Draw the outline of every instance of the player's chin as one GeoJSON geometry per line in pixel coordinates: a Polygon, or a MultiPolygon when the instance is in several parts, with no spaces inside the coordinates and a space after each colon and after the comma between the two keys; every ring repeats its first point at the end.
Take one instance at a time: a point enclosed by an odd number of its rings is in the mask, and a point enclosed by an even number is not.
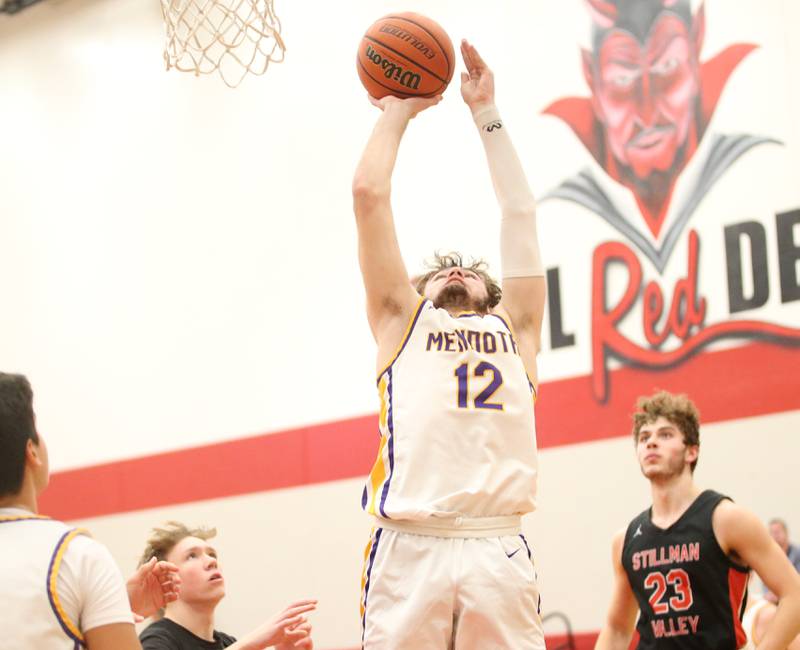
{"type": "Polygon", "coordinates": [[[470,301],[470,296],[466,287],[462,284],[457,283],[453,283],[444,286],[435,298],[433,302],[437,308],[445,308],[453,306],[460,306],[467,305],[470,301]]]}
{"type": "Polygon", "coordinates": [[[649,479],[660,478],[664,473],[662,468],[657,465],[651,463],[649,464],[640,464],[640,468],[642,473],[645,477],[649,479]]]}
{"type": "Polygon", "coordinates": [[[209,583],[207,590],[207,594],[209,598],[219,598],[224,597],[226,592],[224,580],[216,580],[209,583]]]}

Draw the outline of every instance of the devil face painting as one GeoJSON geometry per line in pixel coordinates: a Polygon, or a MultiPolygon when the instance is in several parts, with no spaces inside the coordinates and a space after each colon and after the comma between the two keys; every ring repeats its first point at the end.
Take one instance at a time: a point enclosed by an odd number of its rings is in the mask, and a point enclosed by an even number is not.
{"type": "MultiPolygon", "coordinates": [[[[610,179],[629,189],[638,207],[644,231],[659,240],[677,180],[697,152],[731,72],[757,46],[743,43],[732,45],[705,62],[700,60],[705,29],[705,16],[702,4],[694,14],[688,0],[586,0],[592,19],[592,48],[582,51],[583,74],[592,96],[562,98],[549,105],[543,112],[565,121],[610,179]]],[[[564,183],[545,198],[559,197],[581,203],[616,226],[662,269],[669,251],[651,246],[639,233],[635,219],[619,214],[595,182],[584,175],[564,183]]],[[[719,151],[729,150],[728,155],[709,158],[715,180],[725,168],[752,146],[775,140],[750,136],[719,136],[711,146],[719,151]]],[[[687,205],[680,207],[679,223],[684,224],[711,184],[696,187],[687,205]]]]}

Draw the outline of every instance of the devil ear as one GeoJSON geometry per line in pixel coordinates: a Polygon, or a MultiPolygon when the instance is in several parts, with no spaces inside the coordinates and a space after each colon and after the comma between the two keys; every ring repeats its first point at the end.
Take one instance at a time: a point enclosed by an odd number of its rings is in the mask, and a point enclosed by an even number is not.
{"type": "Polygon", "coordinates": [[[590,98],[592,107],[594,112],[602,122],[602,109],[598,101],[598,97],[596,85],[599,85],[599,80],[597,77],[597,72],[595,66],[594,52],[581,48],[582,67],[584,78],[590,90],[590,98]]]}
{"type": "Polygon", "coordinates": [[[704,40],[705,32],[705,18],[704,3],[701,3],[692,21],[692,35],[697,58],[699,59],[704,40]]]}
{"type": "Polygon", "coordinates": [[[581,49],[582,69],[584,78],[590,90],[594,88],[594,57],[592,52],[586,49],[582,48],[581,49]]]}

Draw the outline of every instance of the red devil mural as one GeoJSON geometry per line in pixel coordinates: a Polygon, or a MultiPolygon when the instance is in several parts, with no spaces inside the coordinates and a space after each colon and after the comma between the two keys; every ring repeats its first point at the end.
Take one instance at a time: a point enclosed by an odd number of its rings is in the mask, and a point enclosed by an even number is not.
{"type": "MultiPolygon", "coordinates": [[[[585,0],[592,19],[591,48],[582,51],[582,67],[591,96],[562,98],[550,104],[543,113],[559,118],[569,126],[599,167],[587,167],[545,195],[543,201],[559,199],[577,203],[605,220],[627,240],[602,242],[595,247],[592,258],[592,385],[595,398],[602,403],[609,397],[608,361],[613,358],[625,364],[662,371],[682,363],[712,343],[721,339],[766,340],[783,345],[800,346],[800,329],[760,320],[730,319],[714,323],[706,322],[711,297],[705,295],[699,273],[702,241],[695,230],[688,231],[686,272],[669,287],[663,278],[653,277],[640,258],[647,258],[662,276],[673,250],[704,197],[732,165],[754,147],[768,143],[782,144],[771,137],[749,134],[723,134],[712,130],[713,115],[733,72],[757,47],[747,43],[732,44],[707,60],[701,60],[706,16],[702,5],[693,13],[690,0],[585,0]],[[611,299],[606,271],[613,266],[623,267],[627,278],[624,293],[611,299]],[[634,201],[626,201],[620,187],[630,192],[634,201]],[[642,335],[633,335],[638,317],[642,335]],[[673,194],[679,179],[681,192],[673,194]]],[[[777,231],[784,233],[778,247],[783,257],[782,296],[792,301],[794,244],[789,232],[800,211],[776,215],[777,231]]],[[[726,230],[730,315],[735,312],[731,286],[739,280],[738,230],[726,230]]],[[[762,290],[757,298],[763,306],[768,292],[762,290]]],[[[746,224],[746,229],[761,228],[761,224],[746,224]]]]}
{"type": "Polygon", "coordinates": [[[693,15],[689,0],[586,0],[592,17],[592,50],[582,51],[583,72],[592,96],[562,98],[549,105],[543,112],[565,121],[610,179],[630,189],[641,215],[626,215],[614,204],[590,170],[584,170],[543,197],[571,200],[600,215],[635,245],[662,271],[679,235],[703,197],[732,163],[754,146],[777,141],[771,138],[742,134],[733,135],[709,134],[709,126],[720,96],[733,71],[757,46],[744,43],[733,44],[706,61],[700,61],[705,28],[705,15],[702,5],[693,15]],[[675,184],[688,162],[697,155],[701,140],[711,138],[701,170],[683,204],[675,207],[677,215],[667,233],[661,233],[669,209],[675,184]]]}

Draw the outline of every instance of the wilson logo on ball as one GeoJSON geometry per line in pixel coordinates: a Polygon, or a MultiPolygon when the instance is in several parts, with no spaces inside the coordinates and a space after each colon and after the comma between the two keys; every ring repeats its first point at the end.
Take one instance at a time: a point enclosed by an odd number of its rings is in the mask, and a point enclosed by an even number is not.
{"type": "Polygon", "coordinates": [[[420,75],[404,69],[396,64],[382,57],[378,53],[374,51],[370,45],[366,46],[366,57],[373,64],[381,68],[383,74],[386,79],[392,79],[404,87],[415,90],[419,87],[420,75]]]}

